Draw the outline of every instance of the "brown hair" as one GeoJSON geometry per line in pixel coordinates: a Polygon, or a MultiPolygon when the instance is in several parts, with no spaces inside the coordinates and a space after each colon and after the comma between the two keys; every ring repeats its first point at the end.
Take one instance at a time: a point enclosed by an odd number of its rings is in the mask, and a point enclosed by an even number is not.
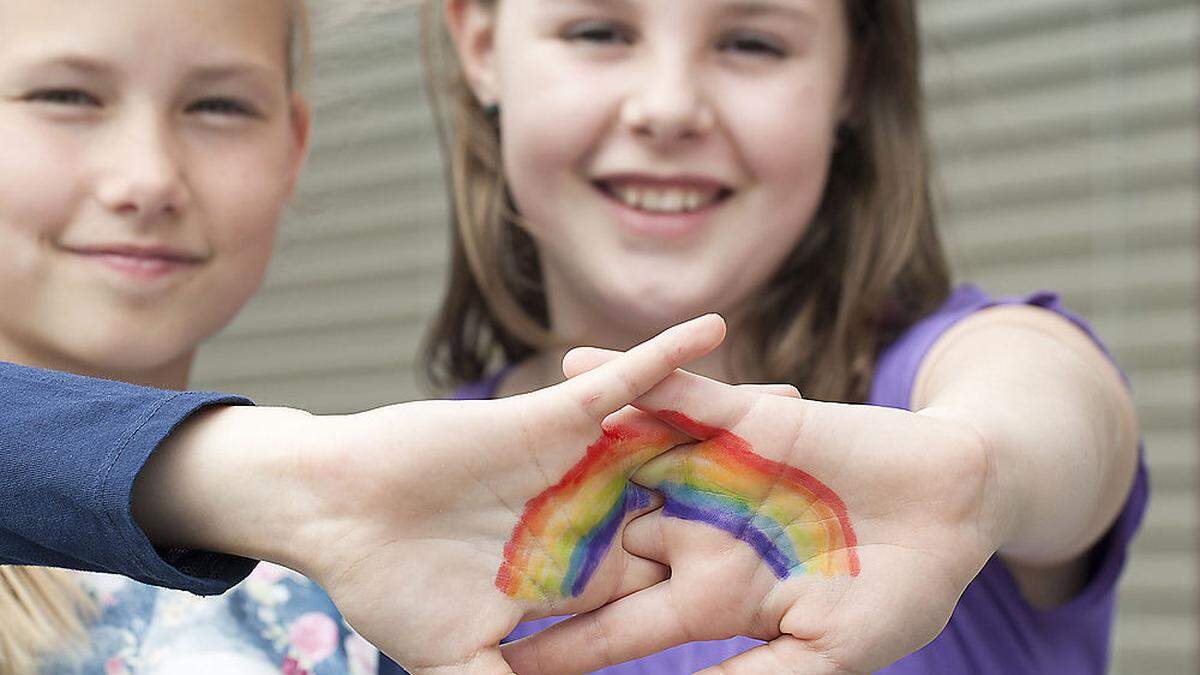
{"type": "MultiPolygon", "coordinates": [[[[0,675],[31,675],[37,672],[39,659],[48,650],[75,645],[86,636],[82,621],[95,615],[97,610],[92,599],[69,572],[45,567],[0,565],[0,651],[0,675]]],[[[288,87],[293,90],[301,87],[308,75],[310,44],[308,11],[304,0],[287,0],[289,11],[287,69],[288,87]]]]}
{"type": "MultiPolygon", "coordinates": [[[[845,0],[854,54],[851,80],[856,110],[840,131],[821,205],[804,236],[763,289],[730,321],[735,372],[747,379],[793,383],[813,399],[865,401],[877,353],[901,331],[937,306],[949,292],[949,274],[935,226],[930,196],[927,148],[919,73],[920,45],[915,5],[911,0],[845,0]]],[[[430,378],[444,388],[481,378],[498,364],[513,363],[553,345],[535,244],[518,225],[518,216],[502,174],[498,124],[479,105],[463,78],[443,22],[443,0],[426,0],[423,45],[427,75],[448,167],[453,220],[451,269],[447,293],[426,345],[430,378]]],[[[499,0],[471,0],[491,5],[499,0]]]]}

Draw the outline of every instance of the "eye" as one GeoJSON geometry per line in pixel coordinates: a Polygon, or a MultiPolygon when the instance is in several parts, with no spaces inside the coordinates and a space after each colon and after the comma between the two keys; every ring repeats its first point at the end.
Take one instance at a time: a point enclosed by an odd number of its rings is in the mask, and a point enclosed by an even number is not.
{"type": "Polygon", "coordinates": [[[632,30],[611,21],[592,20],[577,23],[567,28],[562,37],[571,42],[581,42],[599,45],[616,45],[633,44],[632,30]]]}
{"type": "Polygon", "coordinates": [[[759,57],[784,58],[788,53],[773,39],[755,34],[738,33],[727,36],[718,43],[718,49],[740,55],[759,57]]]}
{"type": "Polygon", "coordinates": [[[260,117],[260,115],[256,109],[249,104],[233,98],[218,98],[202,99],[188,106],[187,112],[192,113],[211,114],[227,116],[260,117]]]}
{"type": "Polygon", "coordinates": [[[102,104],[98,98],[82,90],[80,89],[45,89],[32,92],[23,97],[26,102],[44,103],[59,106],[79,106],[98,107],[102,104]]]}

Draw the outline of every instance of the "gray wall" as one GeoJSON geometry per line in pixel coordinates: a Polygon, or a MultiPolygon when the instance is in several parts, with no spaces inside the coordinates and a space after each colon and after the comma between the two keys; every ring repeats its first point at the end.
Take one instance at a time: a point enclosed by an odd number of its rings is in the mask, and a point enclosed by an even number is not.
{"type": "Polygon", "coordinates": [[[1197,297],[1200,134],[1197,56],[1200,52],[1200,11],[1193,0],[921,0],[930,50],[927,76],[947,238],[959,277],[976,281],[998,294],[1054,288],[1098,329],[1131,380],[1144,431],[1154,494],[1123,583],[1116,639],[1116,670],[1125,673],[1197,672],[1197,447],[1197,297]]]}
{"type": "MultiPolygon", "coordinates": [[[[1057,288],[1074,308],[1096,325],[1131,378],[1140,411],[1155,494],[1123,584],[1115,651],[1117,673],[1196,672],[1199,629],[1197,622],[1197,356],[1198,221],[1200,11],[1192,0],[920,0],[929,49],[927,73],[944,230],[958,275],[999,294],[1057,288]]],[[[197,387],[247,393],[263,403],[287,403],[320,412],[350,411],[421,396],[415,350],[443,284],[446,210],[440,187],[440,164],[421,87],[414,9],[408,8],[358,16],[348,13],[318,26],[315,81],[316,133],[311,162],[264,289],[240,319],[203,351],[195,374],[197,387]]]]}

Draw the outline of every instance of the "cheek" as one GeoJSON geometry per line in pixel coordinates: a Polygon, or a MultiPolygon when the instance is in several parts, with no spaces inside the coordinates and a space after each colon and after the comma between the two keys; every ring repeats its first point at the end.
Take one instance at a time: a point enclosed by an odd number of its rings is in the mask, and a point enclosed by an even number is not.
{"type": "Polygon", "coordinates": [[[611,85],[603,75],[581,66],[561,63],[563,58],[555,49],[546,48],[501,63],[501,131],[505,174],[522,213],[528,218],[535,218],[551,209],[551,196],[558,202],[571,190],[572,176],[581,176],[592,152],[613,118],[611,85]]]}
{"type": "Polygon", "coordinates": [[[738,120],[735,125],[743,158],[773,208],[789,214],[807,224],[825,188],[830,162],[834,148],[837,121],[834,101],[819,91],[802,91],[798,93],[778,94],[774,97],[760,97],[762,106],[746,106],[730,113],[738,120]]]}
{"type": "Polygon", "coordinates": [[[82,151],[68,134],[0,118],[0,190],[0,236],[7,238],[40,238],[52,235],[67,226],[77,205],[76,192],[82,181],[78,178],[85,164],[82,151]]]}
{"type": "Polygon", "coordinates": [[[287,165],[284,157],[265,149],[260,153],[245,152],[213,153],[206,156],[220,159],[202,165],[193,173],[192,182],[208,229],[207,238],[217,258],[222,261],[222,274],[227,276],[235,288],[256,288],[270,257],[279,222],[288,196],[287,165]]]}
{"type": "Polygon", "coordinates": [[[778,87],[766,89],[754,97],[760,104],[741,107],[729,113],[738,118],[748,152],[753,154],[752,159],[774,173],[790,170],[797,173],[827,164],[833,144],[837,122],[837,103],[828,87],[812,84],[805,86],[778,87]]]}

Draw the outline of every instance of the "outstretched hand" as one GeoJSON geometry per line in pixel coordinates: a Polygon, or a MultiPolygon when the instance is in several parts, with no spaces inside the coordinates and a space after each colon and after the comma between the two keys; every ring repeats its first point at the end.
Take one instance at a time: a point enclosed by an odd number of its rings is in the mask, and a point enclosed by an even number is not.
{"type": "MultiPolygon", "coordinates": [[[[767,642],[714,668],[727,673],[797,672],[814,673],[864,672],[884,666],[926,644],[944,627],[961,593],[997,547],[992,486],[985,452],[976,435],[958,422],[892,409],[813,402],[720,383],[681,371],[635,404],[702,441],[670,451],[641,467],[632,480],[663,494],[665,507],[630,522],[622,539],[628,553],[671,566],[670,578],[506,647],[509,661],[521,673],[585,671],[647,655],[681,643],[745,635],[767,642]]],[[[569,377],[607,360],[613,353],[577,349],[564,365],[569,377]]]]}
{"type": "MultiPolygon", "coordinates": [[[[631,518],[659,506],[646,492],[629,484],[628,477],[649,459],[691,438],[627,406],[682,365],[714,349],[724,337],[724,322],[712,315],[676,327],[577,378],[537,392],[495,401],[447,401],[397,405],[346,417],[317,429],[322,438],[314,447],[335,446],[339,450],[312,458],[313,518],[301,528],[291,565],[323,586],[354,628],[413,673],[510,673],[498,644],[524,618],[588,611],[666,578],[663,565],[628,554],[619,544],[622,527],[631,518]]],[[[581,653],[562,656],[561,667],[581,670],[596,657],[581,653]]]]}

